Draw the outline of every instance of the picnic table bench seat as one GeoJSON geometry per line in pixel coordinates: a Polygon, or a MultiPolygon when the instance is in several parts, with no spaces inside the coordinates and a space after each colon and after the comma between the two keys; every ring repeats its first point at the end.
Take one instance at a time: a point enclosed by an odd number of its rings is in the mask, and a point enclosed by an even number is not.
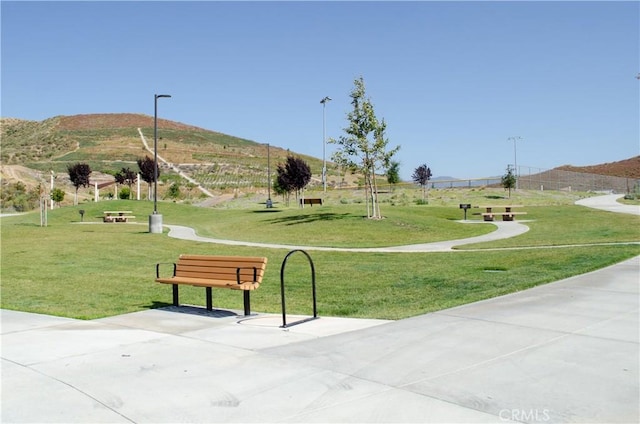
{"type": "Polygon", "coordinates": [[[520,205],[490,205],[488,206],[479,206],[477,207],[486,209],[486,212],[480,214],[483,218],[484,221],[493,221],[496,214],[497,215],[501,215],[504,221],[513,221],[516,215],[524,215],[528,212],[517,212],[513,211],[513,208],[520,208],[524,206],[520,205]],[[495,211],[496,208],[504,209],[504,211],[495,211]]]}
{"type": "Polygon", "coordinates": [[[129,219],[135,219],[135,216],[131,215],[133,211],[103,211],[103,222],[128,222],[129,219]]]}

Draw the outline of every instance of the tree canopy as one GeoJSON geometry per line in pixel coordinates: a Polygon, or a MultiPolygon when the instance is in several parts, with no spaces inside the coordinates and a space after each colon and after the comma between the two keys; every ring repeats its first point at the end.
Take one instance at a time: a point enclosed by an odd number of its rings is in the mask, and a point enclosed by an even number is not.
{"type": "Polygon", "coordinates": [[[125,184],[130,187],[134,184],[137,178],[137,174],[128,167],[124,168],[124,166],[120,171],[115,174],[115,179],[118,184],[125,184]]]}
{"type": "Polygon", "coordinates": [[[71,182],[75,188],[75,193],[74,204],[77,204],[77,195],[79,187],[88,187],[90,184],[90,179],[91,169],[89,165],[85,163],[76,163],[67,167],[69,177],[71,182]]]}
{"type": "Polygon", "coordinates": [[[412,179],[415,183],[420,185],[423,190],[423,201],[426,196],[426,188],[430,179],[431,179],[432,175],[430,168],[426,164],[422,164],[415,169],[412,175],[412,179]]]}
{"type": "Polygon", "coordinates": [[[511,189],[515,188],[516,182],[516,176],[515,176],[511,167],[506,168],[508,169],[506,174],[502,176],[501,181],[502,185],[505,189],[506,191],[508,188],[509,194],[509,199],[511,194],[511,189]]]}
{"type": "Polygon", "coordinates": [[[368,218],[381,219],[381,215],[379,206],[376,174],[384,174],[384,170],[388,168],[392,157],[399,150],[399,146],[387,151],[388,140],[385,135],[386,123],[384,119],[380,120],[376,117],[373,105],[366,95],[364,80],[360,77],[354,80],[354,87],[350,94],[353,110],[346,115],[350,126],[342,130],[347,134],[336,139],[330,139],[329,142],[338,145],[338,150],[333,156],[333,160],[340,165],[354,172],[359,172],[364,175],[367,200],[367,214],[368,218]]]}
{"type": "MultiPolygon", "coordinates": [[[[142,179],[149,184],[155,182],[156,174],[154,170],[156,168],[154,159],[150,158],[149,156],[145,156],[145,158],[138,158],[137,161],[141,176],[142,179]]],[[[157,171],[157,176],[160,177],[160,171],[158,166],[157,171]]]]}
{"type": "Polygon", "coordinates": [[[400,163],[397,161],[390,161],[389,166],[387,170],[386,177],[387,175],[387,182],[390,184],[396,184],[400,182],[400,177],[399,173],[400,163]]]}
{"type": "Polygon", "coordinates": [[[297,196],[308,183],[311,179],[311,171],[309,165],[302,159],[289,155],[284,164],[278,164],[276,169],[277,175],[275,185],[277,193],[280,190],[285,193],[296,192],[297,196]]]}

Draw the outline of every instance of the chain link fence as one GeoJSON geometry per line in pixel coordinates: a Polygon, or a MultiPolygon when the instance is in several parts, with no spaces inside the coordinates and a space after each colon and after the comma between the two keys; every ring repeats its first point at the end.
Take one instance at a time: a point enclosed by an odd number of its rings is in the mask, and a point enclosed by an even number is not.
{"type": "MultiPolygon", "coordinates": [[[[640,193],[640,180],[635,178],[618,177],[554,169],[548,170],[524,166],[518,166],[518,173],[517,188],[531,190],[544,190],[598,192],[609,192],[622,194],[633,193],[640,193]]],[[[467,188],[484,186],[489,187],[502,187],[501,176],[481,178],[447,180],[439,179],[429,181],[430,188],[467,188]]]]}
{"type": "Polygon", "coordinates": [[[584,191],[623,193],[637,193],[640,189],[640,180],[633,178],[618,177],[554,169],[550,170],[543,170],[538,168],[524,167],[518,166],[518,188],[532,190],[584,191]]]}

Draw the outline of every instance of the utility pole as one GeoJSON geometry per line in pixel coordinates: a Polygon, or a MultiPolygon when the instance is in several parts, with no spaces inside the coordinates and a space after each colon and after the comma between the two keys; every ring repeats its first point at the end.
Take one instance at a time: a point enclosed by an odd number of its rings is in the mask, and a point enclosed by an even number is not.
{"type": "Polygon", "coordinates": [[[330,97],[326,96],[319,102],[323,105],[323,164],[322,173],[323,189],[326,194],[327,184],[326,160],[326,134],[325,115],[326,103],[332,100],[330,97]]]}
{"type": "Polygon", "coordinates": [[[518,188],[518,174],[517,159],[516,142],[522,140],[522,137],[518,136],[513,136],[515,137],[510,137],[506,140],[511,141],[513,141],[514,145],[514,174],[516,178],[515,190],[519,189],[518,188]]]}

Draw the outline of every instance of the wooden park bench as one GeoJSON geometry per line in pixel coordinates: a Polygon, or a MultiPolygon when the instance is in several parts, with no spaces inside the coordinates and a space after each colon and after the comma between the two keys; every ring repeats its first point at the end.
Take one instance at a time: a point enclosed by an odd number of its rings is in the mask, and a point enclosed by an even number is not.
{"type": "Polygon", "coordinates": [[[266,267],[267,257],[214,256],[181,254],[173,266],[173,274],[169,277],[161,277],[160,263],[156,264],[156,282],[172,285],[173,295],[173,305],[179,306],[178,286],[182,284],[206,288],[206,310],[212,310],[212,288],[223,288],[243,291],[244,305],[244,316],[250,315],[250,292],[260,286],[266,267]]]}
{"type": "Polygon", "coordinates": [[[494,205],[492,206],[478,206],[481,208],[485,208],[486,212],[481,214],[483,217],[484,221],[494,221],[494,215],[502,215],[503,221],[513,221],[516,215],[523,215],[528,213],[526,212],[515,212],[511,210],[514,208],[520,208],[524,206],[518,205],[500,205],[496,206],[494,205]],[[496,208],[503,208],[506,210],[503,212],[497,212],[492,209],[496,208]]]}
{"type": "Polygon", "coordinates": [[[300,204],[303,205],[309,205],[313,206],[315,204],[323,205],[323,201],[322,198],[303,198],[305,199],[300,199],[300,204]]]}
{"type": "Polygon", "coordinates": [[[128,222],[129,219],[135,219],[135,216],[131,215],[132,211],[104,211],[103,216],[103,222],[128,222]]]}

